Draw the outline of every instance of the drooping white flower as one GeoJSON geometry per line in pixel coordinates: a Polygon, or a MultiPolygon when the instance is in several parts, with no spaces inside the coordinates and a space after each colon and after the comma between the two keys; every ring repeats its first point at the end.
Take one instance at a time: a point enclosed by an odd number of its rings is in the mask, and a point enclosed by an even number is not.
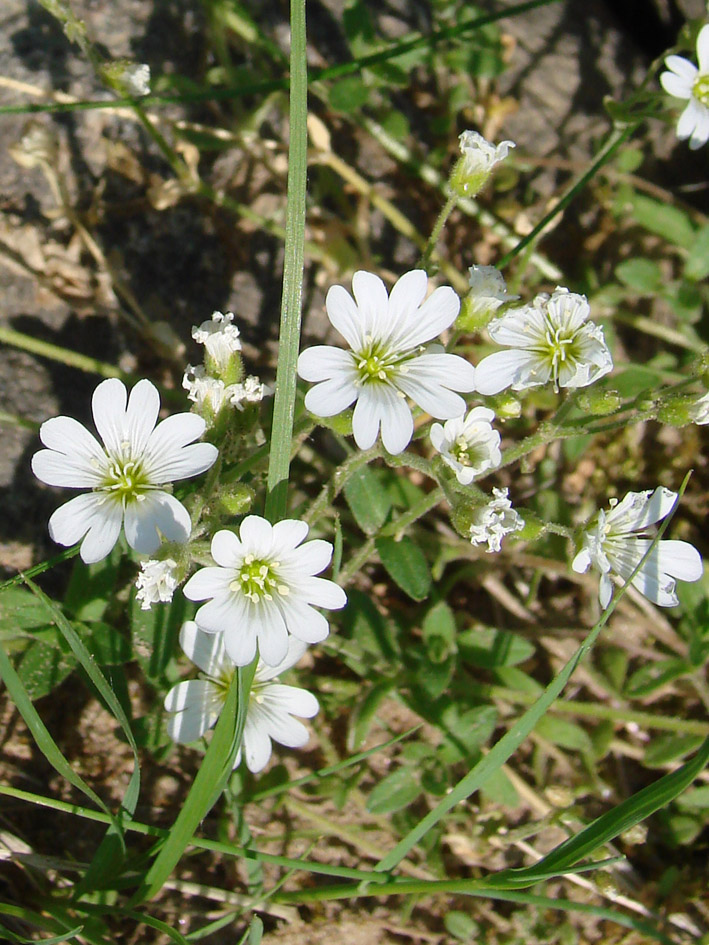
{"type": "Polygon", "coordinates": [[[692,404],[688,407],[688,411],[691,421],[698,425],[705,425],[709,424],[709,391],[701,396],[692,404]]]}
{"type": "Polygon", "coordinates": [[[428,280],[425,271],[413,270],[399,278],[388,297],[385,285],[377,275],[363,271],[355,272],[352,283],[354,298],[341,286],[330,287],[326,300],[327,313],[330,321],[347,342],[351,350],[316,345],[300,354],[297,371],[304,380],[318,382],[306,395],[305,407],[316,415],[326,417],[340,413],[356,401],[353,417],[353,434],[358,447],[366,450],[376,441],[380,428],[384,446],[392,454],[400,453],[410,442],[413,432],[413,420],[406,396],[436,419],[451,419],[465,411],[465,402],[455,391],[471,392],[475,386],[475,369],[461,357],[445,353],[439,345],[423,347],[454,322],[460,307],[458,296],[447,286],[437,288],[424,302],[428,280]]]}
{"type": "MultiPolygon", "coordinates": [[[[573,570],[582,574],[593,564],[601,573],[599,596],[601,607],[606,608],[611,600],[613,589],[610,572],[614,572],[626,582],[652,544],[651,526],[665,518],[675,505],[677,494],[662,486],[653,491],[629,492],[622,501],[611,500],[609,512],[601,510],[583,534],[582,546],[572,563],[573,570]]],[[[657,543],[640,570],[632,580],[632,585],[652,602],[660,606],[674,606],[679,602],[675,590],[677,579],[692,582],[702,577],[703,567],[700,553],[689,543],[676,540],[662,540],[657,543]]]]}
{"type": "MultiPolygon", "coordinates": [[[[310,719],[318,713],[319,705],[315,696],[303,689],[278,683],[275,677],[297,664],[308,646],[291,636],[285,658],[277,666],[269,667],[259,659],[250,692],[242,743],[247,766],[255,774],[266,766],[272,751],[272,740],[286,747],[303,747],[310,737],[307,728],[293,716],[310,719]]],[[[167,730],[170,737],[178,743],[190,743],[200,738],[215,724],[224,704],[236,667],[225,652],[223,634],[210,634],[200,630],[195,622],[187,621],[181,629],[180,643],[184,652],[203,672],[202,678],[180,682],[167,693],[163,704],[170,715],[167,721],[167,730]]],[[[240,747],[233,767],[240,765],[242,751],[240,747]]]]}
{"type": "Polygon", "coordinates": [[[215,311],[210,320],[206,320],[200,326],[192,328],[192,337],[196,342],[205,346],[208,355],[212,360],[217,370],[221,372],[227,370],[234,354],[240,352],[242,348],[239,329],[233,322],[234,316],[232,312],[223,313],[215,311]]]}
{"type": "Polygon", "coordinates": [[[486,395],[495,394],[510,386],[515,390],[521,390],[553,382],[555,388],[575,388],[588,386],[612,370],[612,358],[605,342],[602,328],[587,320],[590,313],[587,298],[558,286],[550,298],[547,294],[539,294],[531,304],[511,309],[490,323],[488,330],[493,340],[509,349],[491,354],[482,360],[476,369],[476,385],[479,392],[486,395]]]}
{"type": "Polygon", "coordinates": [[[465,130],[459,137],[459,144],[462,156],[451,173],[450,186],[462,196],[475,196],[487,181],[495,165],[506,158],[510,148],[516,147],[512,141],[506,140],[497,145],[492,144],[480,134],[470,130],[465,130]]]}
{"type": "Polygon", "coordinates": [[[475,407],[465,416],[449,420],[443,425],[436,423],[432,425],[430,432],[431,441],[434,447],[442,456],[445,463],[454,470],[459,483],[466,486],[486,471],[497,467],[501,462],[500,443],[500,434],[492,428],[491,424],[495,417],[494,411],[485,407],[475,407]]]}
{"type": "Polygon", "coordinates": [[[133,387],[128,400],[126,388],[120,380],[113,378],[100,383],[93,394],[92,407],[94,422],[103,445],[77,420],[62,416],[48,420],[40,427],[40,439],[46,448],[33,455],[32,468],[37,478],[49,485],[92,490],[70,500],[54,512],[49,521],[49,534],[55,542],[69,546],[83,539],[80,555],[86,563],[96,562],[108,555],[118,539],[123,524],[128,545],[141,554],[153,554],[159,546],[161,533],[168,541],[185,542],[190,537],[191,523],[187,509],[165,489],[171,482],[201,474],[215,462],[219,450],[209,443],[193,443],[205,430],[204,419],[188,413],[173,415],[156,425],[160,404],[158,391],[149,380],[141,380],[133,387]]]}
{"type": "Polygon", "coordinates": [[[474,265],[469,268],[469,275],[470,293],[468,297],[468,305],[472,314],[487,314],[495,311],[502,305],[518,299],[519,295],[510,295],[507,291],[507,286],[504,278],[499,270],[492,266],[474,265]]]}
{"type": "Polygon", "coordinates": [[[229,403],[241,411],[245,410],[246,405],[253,403],[259,403],[266,396],[271,393],[270,387],[260,381],[258,377],[250,375],[242,382],[230,385],[228,389],[229,403]]]}
{"type": "Polygon", "coordinates": [[[699,67],[682,57],[675,55],[666,56],[665,63],[669,70],[661,74],[660,81],[665,91],[673,97],[688,100],[687,104],[679,118],[676,131],[678,138],[682,140],[689,139],[689,149],[696,150],[709,140],[709,23],[699,31],[696,48],[699,67]]]}
{"type": "Polygon", "coordinates": [[[508,489],[493,488],[493,499],[486,505],[475,511],[473,521],[470,527],[470,542],[475,545],[487,543],[487,553],[500,552],[502,539],[507,535],[523,529],[525,522],[513,508],[508,497],[508,489]]]}
{"type": "Polygon", "coordinates": [[[122,75],[122,79],[128,94],[135,97],[142,97],[150,94],[150,87],[151,73],[150,68],[147,64],[141,63],[128,64],[124,70],[122,75]]]}
{"type": "Polygon", "coordinates": [[[151,609],[152,604],[162,602],[166,603],[171,601],[175,590],[179,583],[175,571],[177,564],[173,559],[168,558],[164,560],[151,559],[141,562],[141,570],[136,579],[136,599],[141,601],[141,609],[146,610],[151,609]]]}
{"type": "Polygon", "coordinates": [[[230,406],[242,411],[251,403],[259,403],[271,390],[255,376],[249,376],[242,382],[227,385],[222,380],[210,376],[204,367],[188,365],[183,378],[182,386],[187,392],[188,399],[196,404],[198,409],[206,408],[215,415],[225,406],[230,406]]]}
{"type": "Polygon", "coordinates": [[[332,554],[332,544],[320,539],[305,541],[309,529],[306,523],[295,520],[284,520],[273,525],[259,515],[249,515],[242,521],[238,537],[233,531],[220,530],[213,537],[211,551],[217,567],[203,568],[191,577],[184,589],[185,596],[194,601],[211,600],[198,609],[195,619],[201,629],[211,633],[223,632],[226,652],[237,665],[245,665],[253,661],[258,643],[260,657],[271,667],[284,660],[290,634],[305,643],[321,642],[328,634],[329,626],[325,617],[313,608],[339,609],[347,603],[344,591],[332,581],[315,577],[329,565],[332,554]]]}

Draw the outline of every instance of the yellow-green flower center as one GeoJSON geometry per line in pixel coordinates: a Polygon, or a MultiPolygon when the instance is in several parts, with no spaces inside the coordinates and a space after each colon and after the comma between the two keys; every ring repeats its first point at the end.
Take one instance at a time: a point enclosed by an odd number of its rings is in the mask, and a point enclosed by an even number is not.
{"type": "Polygon", "coordinates": [[[150,481],[144,470],[140,461],[111,457],[104,472],[102,481],[97,490],[106,493],[109,497],[121,502],[124,506],[129,502],[143,500],[144,493],[156,487],[150,481]]]}
{"type": "Polygon", "coordinates": [[[693,85],[692,93],[693,97],[699,101],[704,106],[709,108],[709,74],[699,74],[693,85]]]}
{"type": "Polygon", "coordinates": [[[274,595],[287,596],[290,588],[280,579],[278,572],[279,562],[256,558],[253,554],[249,554],[245,558],[234,579],[229,586],[233,592],[242,593],[249,599],[255,603],[265,600],[272,600],[274,595]]]}
{"type": "Polygon", "coordinates": [[[471,467],[479,465],[483,458],[483,453],[481,449],[469,441],[461,434],[452,445],[450,451],[452,456],[464,467],[471,467]]]}
{"type": "Polygon", "coordinates": [[[370,340],[366,346],[357,352],[353,352],[354,362],[359,376],[357,382],[360,385],[371,383],[391,383],[398,373],[405,373],[406,367],[401,363],[407,358],[396,351],[388,350],[384,344],[370,340]]]}

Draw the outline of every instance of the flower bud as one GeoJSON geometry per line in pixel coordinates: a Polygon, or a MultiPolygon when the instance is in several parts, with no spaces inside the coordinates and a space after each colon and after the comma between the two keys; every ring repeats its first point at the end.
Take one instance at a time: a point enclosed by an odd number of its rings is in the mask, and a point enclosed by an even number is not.
{"type": "Polygon", "coordinates": [[[597,416],[605,416],[613,413],[621,407],[622,403],[622,399],[618,392],[614,390],[595,390],[591,389],[579,394],[577,400],[578,406],[585,412],[597,416]]]}
{"type": "Polygon", "coordinates": [[[243,514],[249,510],[252,504],[254,496],[253,490],[242,484],[233,484],[225,487],[219,497],[219,505],[228,513],[235,516],[243,514]]]}
{"type": "Polygon", "coordinates": [[[100,71],[101,76],[106,83],[119,94],[133,98],[139,98],[150,94],[150,81],[151,75],[149,65],[142,63],[138,63],[125,59],[120,59],[102,64],[100,71]]]}
{"type": "Polygon", "coordinates": [[[494,411],[498,419],[515,419],[521,416],[522,406],[520,399],[513,394],[508,392],[486,398],[486,403],[489,404],[494,411]]]}
{"type": "Polygon", "coordinates": [[[510,141],[505,141],[495,146],[478,133],[467,130],[458,137],[462,156],[454,167],[449,180],[449,185],[452,191],[462,197],[472,198],[478,194],[490,177],[493,167],[507,156],[510,148],[516,145],[510,141]]]}

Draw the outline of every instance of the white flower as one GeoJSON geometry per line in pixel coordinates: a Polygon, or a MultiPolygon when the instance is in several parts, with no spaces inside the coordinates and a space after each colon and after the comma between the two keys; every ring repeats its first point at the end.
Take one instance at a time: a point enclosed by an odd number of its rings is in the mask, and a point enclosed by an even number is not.
{"type": "MultiPolygon", "coordinates": [[[[583,534],[582,546],[572,563],[573,570],[582,574],[593,564],[601,573],[599,596],[601,607],[606,608],[611,600],[613,589],[610,572],[614,571],[626,582],[652,543],[651,526],[665,518],[672,511],[678,495],[662,486],[653,491],[629,492],[622,501],[612,500],[610,511],[600,510],[589,528],[583,534]]],[[[632,581],[632,585],[654,603],[660,606],[674,606],[679,602],[675,591],[676,579],[694,582],[703,575],[702,557],[690,543],[676,540],[661,540],[656,545],[632,581]]]]}
{"type": "Polygon", "coordinates": [[[97,562],[107,556],[118,539],[123,524],[128,545],[141,554],[153,554],[160,545],[160,532],[168,541],[185,542],[190,537],[191,523],[187,509],[164,488],[171,482],[200,474],[214,464],[218,454],[217,447],[207,443],[193,443],[205,430],[204,419],[188,413],[173,415],[156,425],[160,405],[158,391],[149,380],[141,380],[132,388],[129,400],[123,382],[115,378],[102,381],[93,393],[92,406],[94,421],[104,446],[79,421],[62,416],[48,420],[40,427],[40,439],[47,449],[36,452],[32,459],[32,469],[37,478],[50,485],[69,488],[90,489],[89,493],[75,497],[55,511],[49,521],[49,535],[59,544],[72,545],[83,538],[80,557],[87,563],[97,562]]]}
{"type": "Polygon", "coordinates": [[[225,406],[232,406],[243,412],[247,404],[260,402],[271,390],[255,376],[248,376],[243,382],[226,385],[223,381],[209,375],[204,367],[188,365],[183,378],[182,386],[187,392],[188,399],[196,404],[198,409],[206,408],[215,415],[225,406]]]}
{"type": "Polygon", "coordinates": [[[176,563],[172,558],[161,560],[151,559],[141,562],[141,570],[136,579],[135,583],[137,590],[135,598],[141,602],[141,609],[149,610],[154,603],[171,601],[175,590],[179,583],[175,575],[176,563]]]}
{"type": "Polygon", "coordinates": [[[466,130],[459,137],[459,144],[462,156],[456,165],[451,175],[450,185],[455,191],[463,196],[475,196],[485,184],[495,165],[506,158],[510,148],[514,148],[515,144],[507,139],[496,146],[490,142],[477,132],[466,130]]]}
{"type": "Polygon", "coordinates": [[[203,344],[218,371],[224,371],[229,367],[233,354],[239,352],[242,348],[239,329],[233,324],[234,315],[230,312],[224,313],[215,311],[210,320],[204,321],[200,326],[192,328],[192,337],[198,344],[203,344]]]}
{"type": "Polygon", "coordinates": [[[473,545],[487,543],[487,553],[500,552],[502,539],[507,535],[523,529],[525,523],[516,511],[512,509],[508,494],[508,489],[492,488],[494,498],[486,505],[475,512],[473,522],[470,527],[470,540],[473,545]]]}
{"type": "MultiPolygon", "coordinates": [[[[294,717],[311,718],[317,714],[319,707],[316,697],[304,689],[277,683],[275,677],[295,665],[307,649],[307,645],[291,637],[285,657],[276,667],[269,667],[259,660],[250,692],[243,737],[243,746],[247,766],[254,773],[261,771],[270,759],[272,748],[271,740],[287,747],[303,747],[309,739],[308,730],[294,717]]],[[[168,735],[177,743],[195,742],[214,725],[222,709],[236,667],[226,654],[222,634],[208,634],[200,630],[195,622],[187,621],[181,629],[180,640],[183,651],[205,674],[199,679],[182,681],[170,690],[164,700],[165,709],[171,714],[167,722],[168,735]]],[[[241,747],[235,759],[234,768],[240,764],[241,747]]]]}
{"type": "Polygon", "coordinates": [[[304,542],[309,530],[306,523],[295,520],[284,520],[273,525],[260,516],[250,515],[241,522],[239,537],[229,530],[218,531],[213,537],[211,550],[218,567],[203,568],[191,577],[184,589],[184,595],[195,602],[213,598],[198,610],[195,618],[201,629],[211,633],[223,632],[226,652],[237,665],[246,665],[255,658],[257,642],[260,656],[270,667],[279,664],[285,656],[290,634],[306,643],[321,642],[329,633],[328,621],[313,606],[338,609],[346,604],[345,592],[335,582],[313,576],[326,569],[332,555],[332,544],[320,539],[304,542]]]}
{"type": "Polygon", "coordinates": [[[493,266],[474,265],[469,268],[469,282],[471,291],[468,297],[468,306],[472,314],[485,314],[495,311],[503,304],[516,300],[520,296],[508,294],[505,280],[501,273],[493,266]]]}
{"type": "Polygon", "coordinates": [[[691,421],[698,425],[705,425],[709,424],[709,391],[701,396],[692,404],[688,408],[688,413],[691,421]]]}
{"type": "Polygon", "coordinates": [[[689,148],[695,150],[702,146],[709,138],[709,23],[699,31],[696,48],[699,68],[683,57],[671,55],[664,60],[669,70],[661,74],[660,81],[665,91],[676,98],[687,99],[688,103],[679,118],[676,131],[678,138],[682,140],[689,139],[689,148]]]}
{"type": "Polygon", "coordinates": [[[150,94],[150,82],[151,76],[150,67],[146,64],[130,64],[123,70],[122,79],[128,94],[135,97],[142,97],[150,94]]]}
{"type": "Polygon", "coordinates": [[[431,442],[436,450],[441,453],[445,463],[455,471],[458,482],[466,486],[487,470],[496,468],[501,462],[500,443],[500,434],[492,428],[491,423],[495,417],[494,411],[485,407],[476,407],[469,412],[467,416],[448,420],[444,426],[437,423],[433,424],[430,431],[431,442]]]}
{"type": "Polygon", "coordinates": [[[613,362],[605,342],[602,328],[587,320],[591,311],[586,298],[558,286],[551,298],[545,294],[537,295],[532,304],[511,309],[488,325],[489,334],[495,342],[507,346],[510,350],[493,353],[482,360],[476,369],[476,390],[485,395],[492,395],[510,386],[516,391],[553,382],[556,389],[588,386],[612,370],[613,362]]]}
{"type": "Polygon", "coordinates": [[[251,375],[246,378],[243,382],[230,385],[228,389],[228,396],[230,405],[235,406],[238,410],[243,411],[248,403],[259,403],[267,395],[271,393],[270,388],[260,381],[258,377],[251,375]]]}
{"type": "Polygon", "coordinates": [[[340,413],[356,401],[353,417],[353,434],[358,447],[366,450],[376,442],[380,427],[384,446],[392,454],[400,453],[410,442],[413,432],[413,418],[406,401],[407,395],[426,412],[439,419],[451,419],[465,411],[465,402],[454,391],[472,391],[475,386],[475,370],[463,358],[445,353],[440,346],[422,346],[455,322],[460,306],[458,297],[450,286],[438,287],[425,302],[428,279],[424,270],[413,270],[402,276],[394,286],[389,297],[381,279],[372,273],[357,271],[352,280],[354,300],[342,286],[333,286],[328,291],[326,304],[329,320],[351,347],[350,352],[328,346],[315,346],[300,354],[297,371],[304,380],[319,382],[306,394],[305,407],[316,415],[326,417],[340,413]]]}

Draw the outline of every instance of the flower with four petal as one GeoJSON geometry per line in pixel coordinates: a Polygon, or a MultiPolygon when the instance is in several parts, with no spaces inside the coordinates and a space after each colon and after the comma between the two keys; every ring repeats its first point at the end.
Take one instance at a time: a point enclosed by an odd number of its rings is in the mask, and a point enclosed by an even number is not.
{"type": "MultiPolygon", "coordinates": [[[[653,491],[629,492],[622,501],[612,500],[609,512],[601,510],[583,533],[582,546],[572,563],[573,570],[582,574],[593,564],[601,573],[599,596],[601,607],[606,608],[611,600],[613,589],[610,573],[614,572],[626,582],[652,544],[651,527],[669,514],[677,501],[677,494],[661,486],[653,491]]],[[[661,540],[655,546],[632,581],[632,585],[652,602],[660,606],[673,606],[679,603],[675,590],[677,579],[692,582],[702,577],[703,565],[699,552],[689,543],[676,540],[661,540]]]]}
{"type": "Polygon", "coordinates": [[[46,448],[35,453],[32,459],[32,469],[37,478],[48,485],[92,490],[70,500],[54,512],[49,521],[49,533],[53,540],[63,545],[72,545],[82,539],[81,556],[86,563],[94,563],[106,557],[117,542],[123,524],[128,545],[141,554],[153,554],[161,544],[161,533],[168,541],[187,542],[191,531],[190,517],[183,505],[166,490],[168,483],[200,474],[212,466],[218,455],[217,447],[207,443],[194,443],[205,431],[204,420],[190,413],[174,414],[156,425],[160,406],[158,391],[149,380],[141,380],[133,387],[129,399],[123,382],[115,378],[102,381],[94,392],[92,402],[93,418],[103,445],[78,421],[64,416],[49,419],[40,427],[40,439],[46,448]]]}
{"type": "Polygon", "coordinates": [[[709,140],[709,24],[705,24],[699,32],[696,47],[699,68],[685,58],[675,55],[666,56],[665,63],[669,70],[660,74],[660,81],[665,91],[673,97],[688,100],[687,104],[680,116],[677,125],[677,137],[682,140],[689,139],[689,149],[696,150],[709,140]]]}
{"type": "Polygon", "coordinates": [[[452,419],[465,411],[465,402],[455,391],[471,392],[475,386],[475,369],[461,357],[444,352],[440,346],[423,346],[455,322],[460,306],[459,298],[449,286],[438,287],[425,301],[428,279],[424,270],[412,270],[399,279],[388,296],[384,283],[376,275],[363,271],[355,272],[352,283],[354,298],[341,286],[331,286],[326,299],[327,313],[330,321],[347,342],[351,350],[321,345],[302,351],[298,361],[298,372],[303,379],[318,383],[306,394],[305,405],[314,415],[328,417],[340,413],[356,401],[353,417],[353,434],[358,447],[366,450],[376,441],[380,428],[384,446],[392,454],[399,454],[410,442],[413,432],[413,419],[406,397],[437,419],[452,419]]]}
{"type": "Polygon", "coordinates": [[[257,643],[260,657],[270,666],[278,665],[285,657],[290,634],[305,643],[321,642],[328,635],[329,625],[325,617],[313,608],[340,609],[347,603],[344,591],[332,581],[314,576],[326,568],[332,556],[332,544],[320,539],[305,541],[309,526],[301,521],[286,519],[273,525],[258,515],[248,515],[241,523],[239,536],[228,530],[220,530],[213,536],[211,550],[217,567],[205,567],[193,575],[184,587],[184,595],[194,601],[211,600],[199,608],[195,618],[200,628],[209,633],[223,633],[226,652],[237,666],[249,664],[255,658],[257,643]]]}
{"type": "Polygon", "coordinates": [[[539,294],[531,304],[511,309],[490,323],[487,330],[494,341],[510,349],[496,352],[483,359],[476,368],[476,385],[478,392],[488,396],[511,386],[514,390],[521,390],[553,382],[555,388],[575,388],[588,386],[612,370],[613,361],[605,342],[602,328],[587,320],[590,312],[587,298],[559,286],[550,298],[547,294],[539,294]]]}
{"type": "Polygon", "coordinates": [[[434,447],[442,456],[443,461],[454,470],[459,483],[466,486],[485,472],[498,466],[501,460],[500,445],[500,434],[492,428],[491,423],[495,417],[494,411],[485,407],[475,407],[465,416],[449,420],[443,425],[436,423],[432,425],[430,432],[431,441],[434,447]]]}
{"type": "MultiPolygon", "coordinates": [[[[272,740],[285,747],[303,747],[309,739],[309,733],[305,726],[293,716],[310,719],[318,713],[319,705],[315,696],[303,689],[278,683],[276,677],[296,664],[307,649],[307,645],[291,637],[284,658],[278,665],[270,667],[260,660],[257,666],[249,696],[242,746],[247,766],[255,774],[266,766],[272,751],[272,740]]],[[[224,704],[236,667],[225,651],[223,635],[205,633],[191,620],[182,625],[180,641],[183,651],[203,672],[202,678],[180,682],[167,693],[163,704],[168,713],[167,730],[170,737],[179,744],[197,741],[215,724],[224,704]]],[[[233,767],[240,765],[242,751],[240,747],[233,767]]]]}
{"type": "Polygon", "coordinates": [[[484,506],[476,510],[469,531],[470,542],[475,545],[487,543],[486,553],[500,552],[503,538],[507,535],[523,529],[525,522],[513,508],[508,497],[508,489],[493,488],[493,498],[484,506]]]}

